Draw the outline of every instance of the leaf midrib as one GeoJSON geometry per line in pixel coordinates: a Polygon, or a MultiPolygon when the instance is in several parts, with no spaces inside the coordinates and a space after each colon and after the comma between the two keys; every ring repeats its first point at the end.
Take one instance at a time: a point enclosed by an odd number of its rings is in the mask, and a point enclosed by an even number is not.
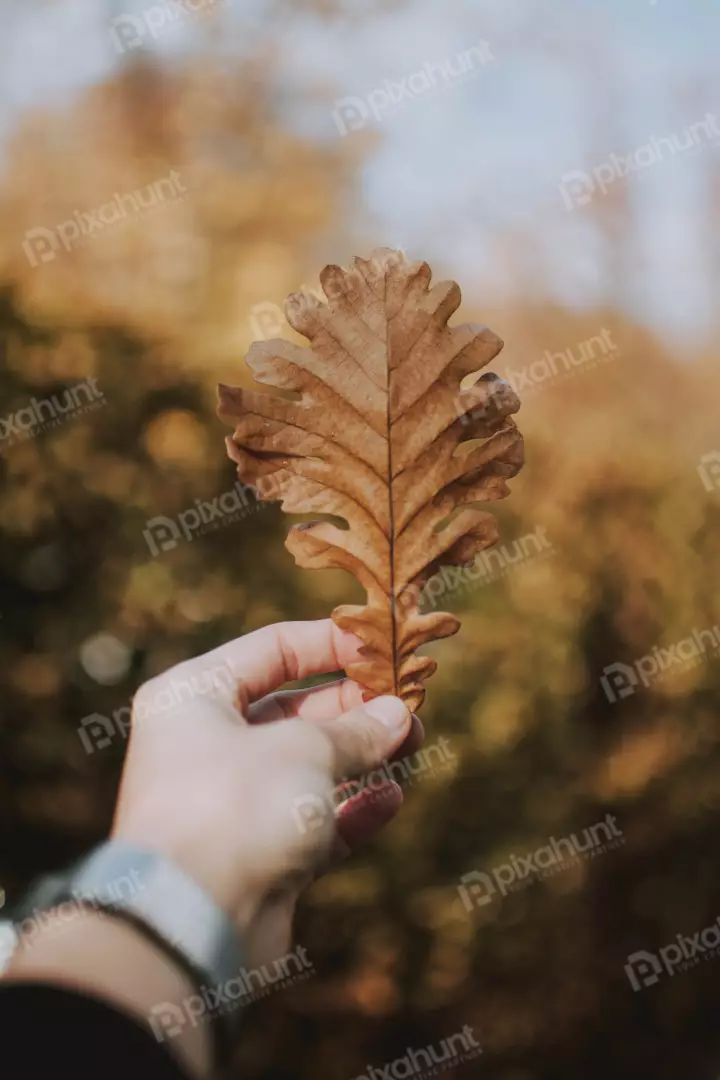
{"type": "Polygon", "coordinates": [[[399,696],[399,683],[395,585],[395,520],[393,496],[393,459],[392,452],[391,379],[392,367],[390,353],[390,336],[387,309],[387,273],[384,279],[383,305],[385,318],[386,336],[386,416],[387,454],[388,470],[387,474],[389,538],[389,578],[393,673],[394,696],[399,696]]]}

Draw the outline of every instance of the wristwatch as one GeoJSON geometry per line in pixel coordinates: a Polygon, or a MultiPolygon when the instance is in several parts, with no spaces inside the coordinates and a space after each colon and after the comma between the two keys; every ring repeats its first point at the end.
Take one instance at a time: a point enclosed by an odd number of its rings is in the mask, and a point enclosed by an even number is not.
{"type": "Polygon", "coordinates": [[[218,1060],[223,1065],[228,1058],[238,1017],[241,994],[230,994],[230,985],[244,987],[242,946],[232,920],[192,878],[166,856],[111,839],[61,874],[45,877],[35,884],[10,914],[20,942],[24,933],[22,925],[30,919],[39,920],[43,911],[55,908],[60,919],[63,907],[79,905],[128,920],[170,956],[188,975],[199,991],[180,1005],[166,1002],[155,1005],[148,1020],[159,1043],[177,1036],[189,1022],[195,1027],[201,1019],[211,1019],[214,1030],[218,1060]]]}

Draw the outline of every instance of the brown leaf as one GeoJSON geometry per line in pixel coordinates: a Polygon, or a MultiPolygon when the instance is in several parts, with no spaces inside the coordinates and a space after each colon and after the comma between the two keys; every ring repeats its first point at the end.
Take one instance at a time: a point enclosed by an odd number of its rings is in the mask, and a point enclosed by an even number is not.
{"type": "Polygon", "coordinates": [[[415,711],[424,700],[424,681],[437,667],[432,659],[415,655],[422,643],[454,634],[461,626],[456,616],[445,613],[420,614],[421,588],[442,565],[463,565],[498,538],[495,519],[474,505],[507,496],[507,482],[523,466],[523,440],[510,416],[520,405],[510,385],[488,373],[462,391],[460,381],[484,367],[502,350],[503,342],[484,326],[447,327],[448,320],[461,304],[460,288],[452,281],[430,287],[431,271],[425,262],[408,262],[402,253],[379,248],[369,260],[353,259],[349,270],[327,265],[320,277],[328,304],[304,294],[292,294],[285,303],[289,324],[308,339],[312,348],[302,348],[281,339],[254,343],[246,360],[258,382],[293,393],[296,399],[221,385],[219,415],[236,428],[226,445],[243,481],[257,486],[260,499],[281,499],[284,512],[325,514],[344,519],[347,529],[327,520],[292,527],[286,543],[300,567],[348,569],[367,590],[366,605],[341,605],[331,615],[337,625],[363,639],[362,660],[348,667],[348,675],[364,687],[366,699],[385,693],[398,694],[415,711]]]}

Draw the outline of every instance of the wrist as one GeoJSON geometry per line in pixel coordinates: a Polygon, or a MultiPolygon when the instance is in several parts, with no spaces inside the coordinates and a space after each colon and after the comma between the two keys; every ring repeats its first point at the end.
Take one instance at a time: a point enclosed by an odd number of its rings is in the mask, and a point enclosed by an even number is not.
{"type": "MultiPolygon", "coordinates": [[[[32,950],[32,968],[40,957],[44,964],[58,949],[67,957],[67,937],[75,935],[78,922],[96,932],[105,923],[112,928],[108,932],[115,940],[123,931],[115,928],[128,921],[132,940],[148,938],[148,955],[164,954],[166,964],[182,973],[185,990],[190,982],[196,993],[185,997],[189,1009],[207,1005],[206,999],[196,992],[205,988],[222,987],[235,980],[245,961],[243,934],[238,932],[238,924],[253,916],[250,902],[232,903],[224,881],[211,870],[212,862],[199,862],[188,847],[165,842],[149,842],[146,833],[137,843],[126,830],[115,830],[112,838],[61,874],[39,880],[17,907],[15,920],[20,928],[41,911],[45,913],[42,950],[32,950]],[[62,942],[53,940],[61,911],[70,907],[73,926],[62,942]],[[220,904],[223,899],[237,917],[235,922],[220,904]]],[[[225,1062],[235,1028],[235,1009],[212,1014],[217,1060],[225,1062]]],[[[156,1005],[162,1015],[156,1020],[163,1032],[170,1019],[169,1035],[176,1036],[186,1022],[195,1020],[169,997],[156,1005]]]]}
{"type": "MultiPolygon", "coordinates": [[[[133,1015],[143,1026],[152,1030],[150,1019],[160,1003],[169,1003],[179,1009],[197,991],[188,975],[138,929],[127,922],[108,914],[79,906],[70,920],[59,909],[51,909],[31,940],[21,938],[19,946],[4,977],[9,981],[50,983],[100,998],[124,1012],[133,1015]]],[[[169,1046],[170,1051],[178,1054],[196,1076],[205,1077],[210,1074],[213,1052],[212,1034],[207,1025],[187,1026],[169,1046]]]]}
{"type": "Polygon", "coordinates": [[[151,827],[139,820],[123,822],[112,830],[110,839],[127,843],[164,856],[191,877],[229,917],[240,935],[247,933],[262,907],[263,894],[248,881],[241,881],[227,850],[227,845],[216,841],[211,833],[203,832],[202,836],[177,832],[171,829],[151,827]]]}

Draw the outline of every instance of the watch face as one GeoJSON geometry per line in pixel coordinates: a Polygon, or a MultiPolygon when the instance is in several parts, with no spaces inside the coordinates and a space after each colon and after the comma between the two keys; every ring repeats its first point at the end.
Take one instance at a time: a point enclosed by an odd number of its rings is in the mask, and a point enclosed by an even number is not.
{"type": "Polygon", "coordinates": [[[9,964],[18,942],[18,936],[12,922],[4,920],[0,922],[0,976],[4,973],[9,964]]]}

